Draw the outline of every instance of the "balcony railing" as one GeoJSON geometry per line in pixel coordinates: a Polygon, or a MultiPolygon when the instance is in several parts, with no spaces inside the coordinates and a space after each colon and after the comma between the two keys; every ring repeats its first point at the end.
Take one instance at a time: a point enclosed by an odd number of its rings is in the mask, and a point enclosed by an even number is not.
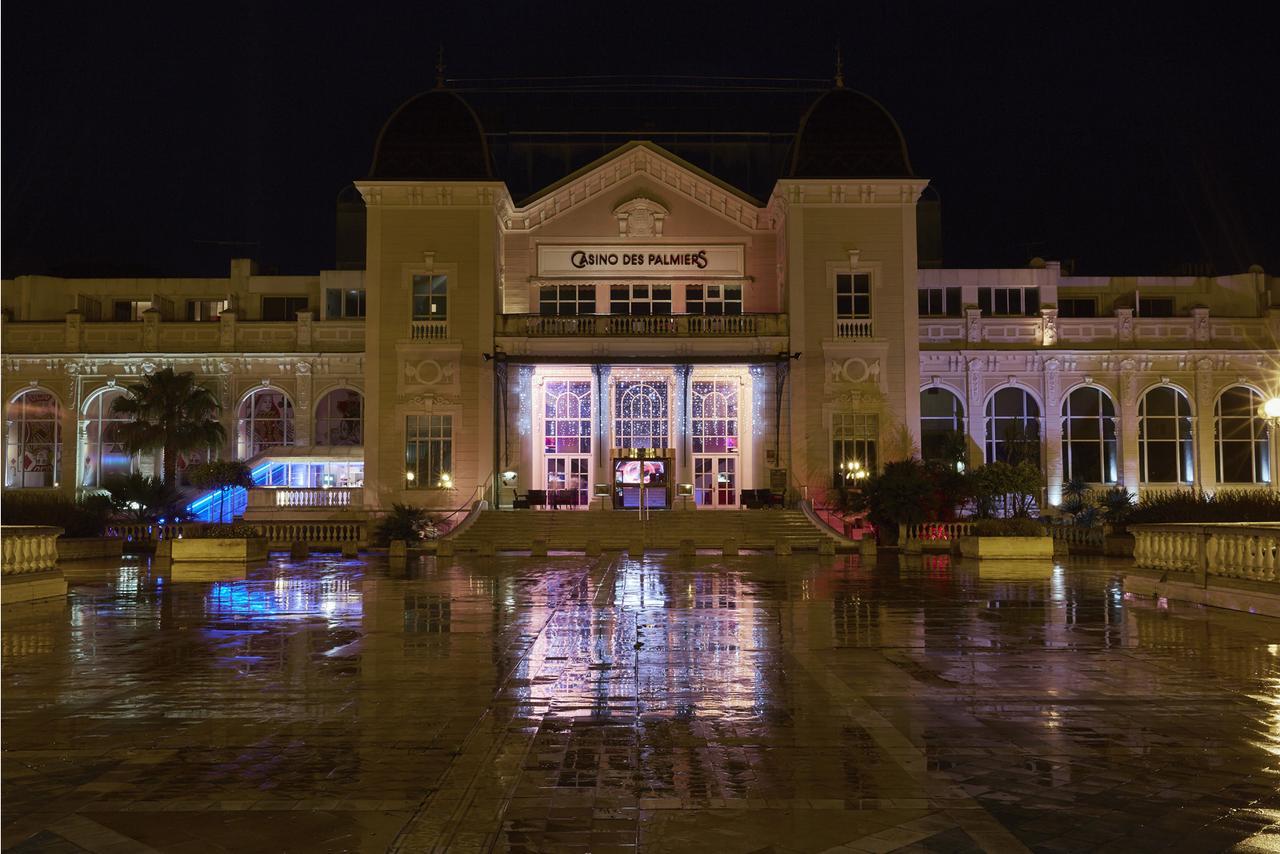
{"type": "Polygon", "coordinates": [[[787,316],[783,314],[747,314],[714,316],[692,315],[663,315],[643,316],[621,315],[547,316],[537,315],[499,315],[496,319],[496,334],[500,336],[535,337],[758,337],[787,335],[787,316]]]}
{"type": "Polygon", "coordinates": [[[836,319],[836,337],[840,339],[856,339],[873,337],[873,323],[871,319],[861,318],[857,319],[836,319]]]}
{"type": "Polygon", "coordinates": [[[363,507],[363,489],[358,487],[311,488],[276,487],[250,489],[248,493],[248,509],[319,508],[327,509],[338,508],[350,508],[357,509],[363,507]]]}
{"type": "Polygon", "coordinates": [[[69,312],[64,321],[3,321],[4,350],[10,353],[105,353],[316,352],[358,352],[364,349],[365,324],[362,320],[313,320],[308,313],[301,313],[296,321],[249,321],[238,319],[234,313],[226,311],[218,321],[163,321],[156,312],[138,322],[86,321],[76,312],[69,312]]]}
{"type": "Polygon", "coordinates": [[[411,325],[411,339],[417,341],[442,341],[448,339],[448,322],[439,320],[412,320],[411,325]]]}

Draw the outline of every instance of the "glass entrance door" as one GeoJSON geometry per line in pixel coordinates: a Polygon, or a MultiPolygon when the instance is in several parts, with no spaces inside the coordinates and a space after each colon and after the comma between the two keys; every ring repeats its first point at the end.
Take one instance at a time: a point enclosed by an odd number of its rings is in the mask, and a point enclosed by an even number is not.
{"type": "Polygon", "coordinates": [[[546,457],[546,488],[548,492],[548,504],[554,504],[586,507],[589,502],[589,456],[561,456],[557,455],[546,457]],[[558,492],[559,496],[552,496],[553,491],[558,492]]]}
{"type": "Polygon", "coordinates": [[[732,456],[697,456],[694,461],[695,466],[694,481],[696,506],[701,507],[736,507],[738,503],[736,472],[737,458],[732,456]]]}

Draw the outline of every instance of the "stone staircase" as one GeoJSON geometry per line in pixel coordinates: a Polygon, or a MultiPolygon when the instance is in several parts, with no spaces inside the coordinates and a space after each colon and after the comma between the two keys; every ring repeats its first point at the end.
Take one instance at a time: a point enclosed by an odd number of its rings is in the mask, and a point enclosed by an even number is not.
{"type": "Polygon", "coordinates": [[[818,550],[820,541],[828,540],[840,551],[846,544],[817,527],[799,510],[653,511],[647,522],[635,511],[536,511],[484,510],[468,527],[449,538],[457,551],[508,550],[532,550],[536,541],[542,541],[549,550],[584,551],[593,540],[603,550],[633,549],[641,544],[648,550],[679,550],[684,540],[692,540],[696,549],[721,549],[731,540],[742,550],[772,550],[781,542],[796,550],[818,550]]]}

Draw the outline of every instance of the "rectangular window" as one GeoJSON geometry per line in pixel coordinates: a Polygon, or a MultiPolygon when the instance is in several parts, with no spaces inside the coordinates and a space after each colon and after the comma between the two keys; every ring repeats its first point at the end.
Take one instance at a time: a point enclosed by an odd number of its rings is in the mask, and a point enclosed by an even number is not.
{"type": "Polygon", "coordinates": [[[559,285],[542,287],[539,296],[539,314],[546,316],[567,316],[590,315],[595,313],[595,284],[584,285],[559,285]]]}
{"type": "Polygon", "coordinates": [[[875,472],[877,463],[878,417],[874,414],[836,413],[832,415],[832,458],[834,485],[838,488],[842,483],[848,486],[853,485],[848,464],[855,463],[868,472],[875,472]]]}
{"type": "Polygon", "coordinates": [[[1060,298],[1058,302],[1060,317],[1091,318],[1097,316],[1097,298],[1060,298]]]}
{"type": "Polygon", "coordinates": [[[870,274],[836,274],[836,311],[837,319],[863,319],[871,317],[870,306],[870,274]]]}
{"type": "Polygon", "coordinates": [[[417,489],[441,488],[451,484],[452,472],[452,415],[411,415],[406,417],[405,474],[406,488],[417,489]]]}
{"type": "Polygon", "coordinates": [[[190,322],[207,321],[216,321],[221,312],[229,308],[229,300],[186,300],[186,320],[190,322]]]}
{"type": "Polygon", "coordinates": [[[151,308],[152,303],[148,300],[116,300],[113,304],[113,320],[117,322],[128,322],[141,321],[143,312],[151,308]]]}
{"type": "Polygon", "coordinates": [[[325,290],[326,314],[326,319],[349,319],[364,318],[366,313],[365,289],[351,289],[329,288],[325,290]]]}
{"type": "Polygon", "coordinates": [[[447,277],[443,275],[414,275],[412,286],[412,319],[416,321],[447,321],[448,298],[447,277]]]}
{"type": "Polygon", "coordinates": [[[1040,307],[1038,288],[995,288],[985,287],[978,290],[978,304],[983,316],[1038,316],[1040,307]]]}
{"type": "Polygon", "coordinates": [[[931,288],[918,290],[919,317],[961,317],[961,289],[956,286],[946,288],[931,288]]]}
{"type": "Polygon", "coordinates": [[[694,315],[742,315],[742,287],[738,285],[702,284],[691,284],[686,287],[686,313],[694,315]]]}
{"type": "Polygon", "coordinates": [[[1138,301],[1137,317],[1175,317],[1175,302],[1173,297],[1141,297],[1138,301]]]}
{"type": "Polygon", "coordinates": [[[85,321],[96,322],[102,320],[102,304],[98,299],[81,294],[77,298],[77,308],[85,321]]]}
{"type": "Polygon", "coordinates": [[[263,321],[295,321],[298,312],[308,310],[309,306],[308,298],[304,296],[263,296],[261,312],[263,321]]]}
{"type": "Polygon", "coordinates": [[[670,315],[672,308],[671,285],[629,284],[617,284],[610,287],[610,313],[616,315],[646,316],[651,315],[670,315]]]}

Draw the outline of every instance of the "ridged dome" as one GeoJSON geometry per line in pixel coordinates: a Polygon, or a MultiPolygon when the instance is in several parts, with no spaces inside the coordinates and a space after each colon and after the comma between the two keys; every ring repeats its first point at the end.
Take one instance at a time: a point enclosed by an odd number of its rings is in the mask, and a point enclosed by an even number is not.
{"type": "Polygon", "coordinates": [[[896,178],[913,177],[905,141],[897,124],[885,108],[865,94],[841,87],[833,89],[818,97],[802,119],[793,149],[789,178],[896,178]]]}
{"type": "Polygon", "coordinates": [[[471,107],[457,94],[438,88],[415,96],[398,108],[387,121],[379,135],[369,176],[373,179],[395,180],[485,181],[494,180],[487,145],[480,122],[471,107]]]}

